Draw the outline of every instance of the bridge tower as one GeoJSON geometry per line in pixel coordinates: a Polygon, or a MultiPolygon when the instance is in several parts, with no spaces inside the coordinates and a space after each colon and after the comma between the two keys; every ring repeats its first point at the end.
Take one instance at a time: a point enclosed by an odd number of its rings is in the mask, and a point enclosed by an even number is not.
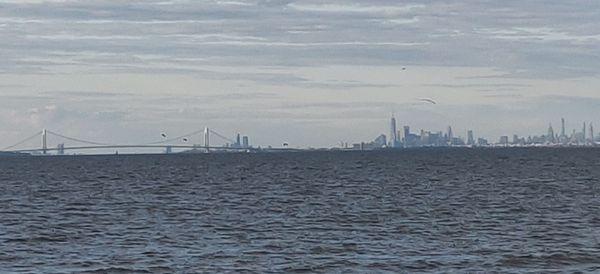
{"type": "Polygon", "coordinates": [[[41,137],[42,137],[42,152],[43,154],[47,154],[47,130],[45,129],[43,129],[41,137]]]}
{"type": "Polygon", "coordinates": [[[207,153],[208,152],[209,152],[210,143],[209,140],[210,142],[209,134],[210,136],[210,131],[208,127],[205,127],[204,134],[204,145],[207,153]]]}

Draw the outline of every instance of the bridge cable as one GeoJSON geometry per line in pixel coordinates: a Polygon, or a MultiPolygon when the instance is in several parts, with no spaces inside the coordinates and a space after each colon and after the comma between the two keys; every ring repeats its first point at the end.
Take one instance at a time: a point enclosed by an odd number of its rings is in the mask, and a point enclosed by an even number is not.
{"type": "Polygon", "coordinates": [[[233,140],[220,134],[219,133],[209,129],[210,132],[227,141],[233,143],[237,142],[233,140]]]}
{"type": "Polygon", "coordinates": [[[4,151],[6,151],[16,147],[33,139],[40,136],[42,134],[41,130],[40,132],[38,132],[34,135],[27,138],[13,145],[2,149],[4,151]]]}
{"type": "MultiPolygon", "coordinates": [[[[194,135],[199,134],[204,132],[204,129],[196,131],[190,133],[173,138],[168,139],[156,142],[148,143],[148,145],[157,144],[161,144],[180,140],[185,137],[189,137],[194,135]]],[[[214,134],[224,140],[233,143],[235,143],[235,141],[220,134],[219,133],[209,129],[210,133],[214,134]]]]}
{"type": "Polygon", "coordinates": [[[70,137],[59,134],[48,130],[47,129],[47,133],[49,133],[55,136],[56,136],[69,140],[82,143],[93,145],[96,145],[107,146],[112,144],[103,143],[88,141],[80,139],[70,137]]]}
{"type": "Polygon", "coordinates": [[[148,143],[146,144],[150,145],[157,144],[161,144],[170,142],[180,140],[185,137],[189,137],[203,132],[204,130],[204,129],[202,130],[194,131],[194,132],[183,135],[177,137],[164,140],[156,142],[148,143]]]}

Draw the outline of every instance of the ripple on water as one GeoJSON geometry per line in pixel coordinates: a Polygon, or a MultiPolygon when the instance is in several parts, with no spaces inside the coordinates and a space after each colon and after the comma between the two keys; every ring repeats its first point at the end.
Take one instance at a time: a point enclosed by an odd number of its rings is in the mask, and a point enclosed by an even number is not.
{"type": "Polygon", "coordinates": [[[600,272],[600,186],[600,169],[596,168],[600,150],[559,149],[508,150],[406,150],[395,153],[382,152],[261,154],[58,157],[0,160],[0,272],[103,273],[244,272],[326,273],[361,272],[393,273],[430,272],[600,272]],[[15,172],[19,170],[36,170],[32,172],[15,172]]]}

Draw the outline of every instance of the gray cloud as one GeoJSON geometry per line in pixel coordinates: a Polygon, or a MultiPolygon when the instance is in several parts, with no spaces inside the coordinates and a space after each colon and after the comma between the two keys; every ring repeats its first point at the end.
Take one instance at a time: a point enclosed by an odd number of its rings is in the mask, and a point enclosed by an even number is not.
{"type": "MultiPolygon", "coordinates": [[[[595,46],[600,36],[593,24],[588,23],[600,19],[596,13],[589,12],[597,5],[586,1],[565,4],[558,1],[539,3],[501,3],[470,1],[430,1],[399,4],[395,1],[366,2],[362,1],[333,2],[287,1],[280,3],[268,1],[198,3],[191,1],[162,2],[146,1],[122,3],[111,1],[77,2],[28,2],[24,4],[11,1],[4,3],[0,15],[1,31],[3,36],[2,48],[14,51],[12,69],[35,69],[36,62],[22,60],[32,56],[46,57],[49,51],[62,50],[103,54],[159,54],[182,60],[189,58],[205,58],[212,63],[236,65],[259,64],[313,65],[318,64],[385,64],[493,66],[506,71],[508,77],[571,77],[582,74],[595,75],[598,70],[598,50],[595,46]]],[[[99,59],[78,60],[74,65],[94,66],[99,59]]],[[[133,59],[119,59],[116,63],[139,63],[133,59]]],[[[44,63],[45,68],[62,65],[44,63]]]]}
{"type": "Polygon", "coordinates": [[[327,144],[343,135],[366,138],[386,127],[385,118],[394,110],[404,122],[426,128],[442,128],[451,122],[460,128],[481,127],[482,134],[506,134],[496,126],[522,133],[564,114],[571,120],[591,119],[598,106],[594,94],[600,70],[600,32],[598,28],[600,3],[582,0],[570,1],[451,1],[443,0],[409,1],[378,0],[374,1],[273,1],[265,0],[243,1],[72,1],[0,0],[0,103],[3,107],[0,127],[10,140],[18,138],[16,131],[28,132],[43,126],[61,128],[74,134],[121,139],[142,138],[159,130],[184,131],[187,125],[215,124],[226,131],[245,130],[256,137],[271,128],[286,127],[287,131],[270,134],[261,141],[276,143],[293,135],[296,142],[327,144]],[[411,98],[441,98],[444,103],[435,107],[414,103],[411,98]],[[323,140],[302,132],[313,126],[323,140]],[[101,130],[118,132],[105,135],[101,130]],[[488,121],[499,121],[491,127],[488,121]],[[399,74],[402,67],[409,69],[399,74]]]}

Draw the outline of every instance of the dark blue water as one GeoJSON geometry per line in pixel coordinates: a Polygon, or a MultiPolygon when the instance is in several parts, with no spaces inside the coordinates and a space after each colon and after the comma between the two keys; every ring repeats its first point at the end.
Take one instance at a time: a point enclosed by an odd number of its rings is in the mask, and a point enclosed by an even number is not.
{"type": "Polygon", "coordinates": [[[81,272],[104,273],[282,272],[373,273],[462,272],[600,272],[600,149],[426,150],[383,152],[179,155],[0,158],[0,272],[77,273],[81,272]]]}

